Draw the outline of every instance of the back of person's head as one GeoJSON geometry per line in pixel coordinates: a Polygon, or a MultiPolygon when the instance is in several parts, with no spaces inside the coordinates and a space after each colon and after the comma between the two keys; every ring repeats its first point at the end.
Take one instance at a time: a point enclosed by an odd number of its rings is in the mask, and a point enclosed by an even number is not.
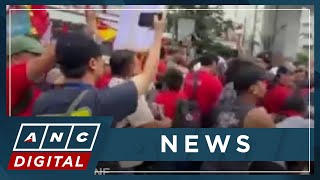
{"type": "Polygon", "coordinates": [[[131,76],[133,74],[134,64],[135,53],[133,51],[127,50],[117,50],[113,52],[110,58],[110,64],[112,75],[116,76],[125,77],[131,76]]]}
{"type": "Polygon", "coordinates": [[[198,59],[198,60],[201,64],[203,66],[210,66],[214,64],[217,64],[219,60],[218,56],[215,54],[211,53],[207,53],[205,54],[198,59]]]}
{"type": "Polygon", "coordinates": [[[286,65],[283,65],[279,66],[277,70],[276,75],[273,81],[274,84],[280,84],[288,86],[292,85],[294,82],[294,77],[293,75],[294,69],[293,67],[289,67],[286,65]]]}
{"type": "Polygon", "coordinates": [[[259,53],[256,57],[260,59],[267,65],[267,69],[270,69],[272,66],[272,52],[268,51],[264,51],[264,52],[259,53]]]}
{"type": "Polygon", "coordinates": [[[178,70],[174,68],[169,68],[171,69],[168,69],[164,77],[164,82],[168,89],[171,90],[175,91],[179,91],[182,85],[183,81],[183,74],[178,70]]]}
{"type": "MultiPolygon", "coordinates": [[[[299,90],[297,90],[285,100],[285,103],[281,109],[285,112],[289,112],[288,113],[292,112],[292,111],[300,114],[304,114],[306,110],[306,106],[305,101],[302,95],[299,90]]],[[[291,115],[289,114],[288,114],[286,115],[291,115]]]]}
{"type": "MultiPolygon", "coordinates": [[[[61,70],[66,78],[80,78],[84,76],[88,70],[92,69],[94,65],[99,68],[97,63],[93,63],[94,61],[99,59],[102,55],[99,45],[91,38],[86,35],[82,33],[73,33],[69,33],[61,34],[58,38],[56,46],[56,51],[57,61],[60,65],[61,70]]],[[[101,67],[102,72],[103,67],[101,67]]],[[[103,64],[103,62],[100,63],[103,64]]]]}
{"type": "MultiPolygon", "coordinates": [[[[259,82],[264,83],[265,79],[266,79],[265,72],[263,69],[254,64],[246,66],[245,66],[240,69],[236,74],[233,81],[234,83],[234,88],[239,95],[244,92],[249,92],[256,95],[260,96],[264,96],[266,89],[262,89],[260,86],[254,87],[255,85],[259,85],[259,82]],[[260,92],[254,92],[256,91],[258,91],[260,92]],[[261,92],[259,91],[263,91],[264,92],[261,92]]],[[[265,84],[264,84],[265,86],[267,85],[265,84]]],[[[267,87],[262,87],[265,88],[267,87]]]]}
{"type": "Polygon", "coordinates": [[[238,72],[242,69],[243,69],[248,66],[253,65],[253,63],[249,61],[247,61],[240,59],[234,59],[229,62],[227,67],[228,67],[225,73],[225,83],[229,83],[234,81],[235,77],[237,77],[238,72]]]}

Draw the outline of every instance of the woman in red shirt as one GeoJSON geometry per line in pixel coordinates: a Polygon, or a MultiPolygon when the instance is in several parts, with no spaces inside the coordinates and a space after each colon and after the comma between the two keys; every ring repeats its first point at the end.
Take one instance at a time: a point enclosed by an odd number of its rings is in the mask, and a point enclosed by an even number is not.
{"type": "Polygon", "coordinates": [[[170,119],[174,119],[175,117],[176,108],[177,104],[180,99],[187,99],[186,95],[181,91],[181,87],[183,82],[183,76],[181,72],[179,70],[175,69],[168,69],[168,70],[163,79],[164,80],[165,90],[160,91],[157,95],[155,101],[158,104],[163,106],[164,114],[166,116],[170,118],[170,119]]]}

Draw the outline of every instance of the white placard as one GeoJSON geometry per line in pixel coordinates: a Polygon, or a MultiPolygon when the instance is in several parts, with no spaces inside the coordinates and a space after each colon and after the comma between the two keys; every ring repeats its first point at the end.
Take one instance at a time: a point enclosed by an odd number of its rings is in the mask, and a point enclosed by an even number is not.
{"type": "Polygon", "coordinates": [[[121,8],[126,9],[136,9],[134,10],[122,10],[120,14],[118,25],[118,30],[116,40],[115,38],[113,49],[116,50],[123,49],[127,49],[137,51],[144,51],[150,48],[153,42],[154,38],[154,31],[150,29],[145,27],[141,27],[138,25],[139,17],[141,12],[160,12],[166,6],[162,5],[125,5],[121,8]]]}

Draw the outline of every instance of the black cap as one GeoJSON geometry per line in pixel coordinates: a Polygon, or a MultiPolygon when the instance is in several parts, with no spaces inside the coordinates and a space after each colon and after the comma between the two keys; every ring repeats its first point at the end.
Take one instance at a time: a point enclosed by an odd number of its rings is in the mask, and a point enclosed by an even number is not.
{"type": "Polygon", "coordinates": [[[58,63],[66,68],[75,68],[88,64],[91,58],[96,58],[102,55],[100,47],[92,38],[82,33],[76,33],[72,32],[74,33],[67,33],[63,34],[58,38],[56,48],[56,53],[58,61],[58,63]]]}

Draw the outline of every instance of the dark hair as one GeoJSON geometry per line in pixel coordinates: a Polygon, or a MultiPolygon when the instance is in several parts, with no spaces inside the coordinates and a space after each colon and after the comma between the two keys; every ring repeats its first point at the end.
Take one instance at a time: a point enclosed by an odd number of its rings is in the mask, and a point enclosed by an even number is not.
{"type": "Polygon", "coordinates": [[[290,70],[284,66],[279,66],[276,74],[274,77],[273,81],[272,82],[272,87],[275,86],[278,82],[279,84],[279,80],[281,76],[282,75],[290,73],[290,70]]]}
{"type": "Polygon", "coordinates": [[[268,66],[267,68],[268,70],[271,69],[272,65],[272,52],[268,51],[264,51],[266,52],[262,52],[257,55],[257,58],[259,58],[263,60],[263,62],[267,64],[268,66]]]}
{"type": "Polygon", "coordinates": [[[199,62],[200,62],[202,66],[209,66],[213,64],[214,63],[218,63],[219,59],[217,55],[215,54],[207,54],[203,55],[203,56],[199,58],[199,62]]]}
{"type": "Polygon", "coordinates": [[[163,79],[165,83],[169,90],[173,90],[176,91],[180,90],[181,87],[183,82],[183,77],[182,73],[178,70],[173,68],[169,68],[171,69],[168,69],[163,79]]]}
{"type": "Polygon", "coordinates": [[[80,78],[84,76],[87,70],[88,66],[89,65],[83,65],[78,67],[72,68],[71,68],[61,65],[61,71],[64,75],[65,77],[70,78],[80,78]]]}
{"type": "Polygon", "coordinates": [[[100,48],[98,44],[91,38],[87,36],[82,33],[65,33],[60,35],[57,40],[56,51],[57,63],[59,64],[62,72],[66,78],[79,78],[83,77],[88,69],[89,62],[92,58],[96,58],[102,56],[100,48]]]}
{"type": "Polygon", "coordinates": [[[236,90],[237,94],[240,94],[249,90],[250,86],[251,86],[258,82],[258,81],[265,80],[265,71],[261,68],[258,66],[254,64],[251,65],[242,67],[242,69],[238,71],[235,75],[234,80],[234,89],[236,90]]]}
{"type": "Polygon", "coordinates": [[[300,94],[300,89],[296,89],[294,93],[287,98],[282,108],[280,108],[284,111],[289,110],[295,111],[300,113],[304,113],[306,110],[306,106],[305,101],[301,93],[300,94]]]}
{"type": "Polygon", "coordinates": [[[228,67],[225,73],[225,83],[229,83],[234,81],[235,77],[237,77],[237,75],[241,69],[242,69],[247,66],[253,65],[253,63],[248,61],[246,61],[239,59],[234,59],[232,60],[228,63],[228,67]]]}
{"type": "Polygon", "coordinates": [[[163,47],[161,47],[160,52],[160,59],[164,59],[166,54],[165,48],[163,47]]]}
{"type": "Polygon", "coordinates": [[[133,51],[127,50],[117,50],[113,52],[110,58],[110,65],[112,74],[118,76],[127,76],[130,71],[131,64],[134,62],[134,58],[135,54],[133,51]]]}

